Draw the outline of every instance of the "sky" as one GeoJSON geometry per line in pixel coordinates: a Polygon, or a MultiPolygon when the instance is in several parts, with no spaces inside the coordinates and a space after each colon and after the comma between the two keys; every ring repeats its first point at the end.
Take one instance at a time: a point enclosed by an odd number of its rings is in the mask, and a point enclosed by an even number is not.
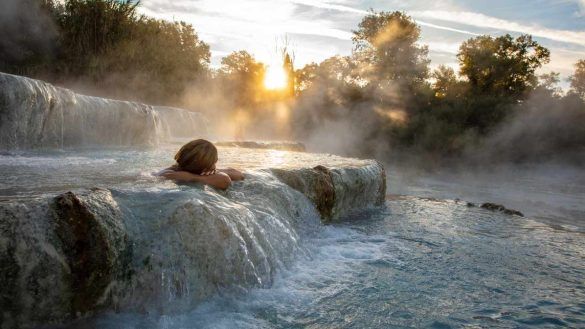
{"type": "Polygon", "coordinates": [[[168,20],[180,20],[192,24],[202,40],[210,45],[212,56],[212,66],[219,66],[221,58],[236,50],[247,50],[259,60],[270,65],[276,65],[278,58],[278,49],[286,43],[294,52],[294,61],[297,68],[311,62],[318,62],[335,55],[349,55],[352,50],[351,34],[370,8],[376,11],[406,11],[421,27],[421,44],[429,45],[429,54],[433,68],[441,64],[458,67],[456,54],[461,43],[474,36],[486,34],[496,36],[508,33],[512,35],[531,34],[537,41],[551,50],[551,62],[541,69],[541,74],[553,71],[561,73],[563,88],[569,86],[566,80],[572,73],[577,59],[585,59],[585,0],[438,0],[432,1],[376,0],[142,0],[139,11],[145,15],[168,20]]]}

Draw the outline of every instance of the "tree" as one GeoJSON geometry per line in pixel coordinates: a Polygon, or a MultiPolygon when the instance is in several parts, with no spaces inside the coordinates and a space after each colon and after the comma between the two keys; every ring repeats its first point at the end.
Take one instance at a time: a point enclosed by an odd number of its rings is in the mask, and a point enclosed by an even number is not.
{"type": "Polygon", "coordinates": [[[95,61],[102,55],[112,50],[117,44],[130,36],[133,27],[139,18],[136,12],[138,2],[130,0],[96,0],[92,1],[78,0],[66,0],[56,18],[61,31],[60,40],[60,49],[61,65],[59,69],[69,75],[79,75],[89,73],[101,75],[104,68],[99,66],[95,61]]]}
{"type": "Polygon", "coordinates": [[[473,38],[464,42],[461,46],[457,56],[460,63],[460,74],[468,79],[474,94],[479,95],[489,95],[501,97],[508,97],[512,100],[517,100],[526,97],[528,92],[536,87],[537,81],[535,71],[550,60],[550,54],[549,50],[535,42],[530,35],[522,35],[515,39],[509,34],[495,38],[487,35],[473,38]]]}
{"type": "Polygon", "coordinates": [[[74,81],[76,87],[104,96],[145,101],[152,103],[177,103],[186,87],[196,81],[208,76],[210,56],[209,46],[200,39],[191,25],[181,22],[171,22],[148,18],[137,13],[138,0],[11,0],[0,5],[0,12],[8,5],[8,14],[19,14],[14,18],[2,21],[4,13],[0,13],[0,30],[10,37],[0,40],[0,70],[29,76],[63,84],[68,81],[74,81]],[[22,46],[12,48],[3,46],[19,38],[25,39],[17,42],[22,46]],[[5,30],[6,25],[19,31],[5,30]],[[14,24],[15,20],[23,24],[14,24]]]}
{"type": "Polygon", "coordinates": [[[562,95],[562,89],[557,85],[560,81],[560,73],[556,72],[548,72],[550,73],[543,74],[538,77],[539,84],[535,90],[535,92],[543,92],[551,97],[560,98],[562,95]]]}
{"type": "Polygon", "coordinates": [[[210,55],[209,46],[199,38],[192,26],[183,22],[170,22],[141,17],[131,28],[127,37],[118,42],[102,55],[93,60],[97,72],[93,73],[93,78],[99,82],[104,81],[138,97],[149,102],[169,102],[179,99],[187,86],[206,78],[209,74],[209,67],[210,55]]]}
{"type": "Polygon", "coordinates": [[[571,89],[572,92],[578,95],[585,100],[585,60],[581,59],[575,65],[575,70],[574,74],[570,77],[571,89]]]}
{"type": "Polygon", "coordinates": [[[295,88],[299,94],[306,90],[310,88],[317,76],[317,72],[319,67],[319,64],[312,62],[313,63],[306,64],[303,68],[295,70],[295,82],[296,86],[295,88]]]}
{"type": "Polygon", "coordinates": [[[263,91],[263,83],[266,69],[265,65],[255,60],[253,56],[246,51],[242,50],[234,52],[221,59],[221,67],[219,70],[219,78],[225,82],[224,87],[226,90],[230,90],[233,101],[236,106],[247,107],[252,107],[256,105],[261,101],[260,97],[263,91]]]}
{"type": "Polygon", "coordinates": [[[286,73],[287,81],[287,86],[286,91],[288,96],[292,96],[295,95],[295,73],[293,61],[292,57],[290,56],[288,52],[284,52],[283,65],[283,69],[286,73]]]}
{"type": "Polygon", "coordinates": [[[432,100],[432,105],[428,111],[422,114],[435,120],[444,121],[458,126],[461,131],[467,128],[466,126],[469,116],[469,102],[466,96],[468,96],[468,83],[459,79],[454,70],[450,67],[441,65],[433,72],[432,76],[435,80],[433,84],[434,97],[432,100]]]}
{"type": "Polygon", "coordinates": [[[34,72],[44,73],[55,56],[58,36],[57,27],[52,16],[52,11],[55,7],[53,0],[1,0],[0,5],[0,71],[24,75],[34,72]]]}
{"type": "Polygon", "coordinates": [[[453,68],[444,65],[440,65],[432,74],[431,76],[434,80],[432,87],[435,93],[435,97],[442,99],[448,97],[456,97],[461,96],[463,88],[462,87],[463,82],[459,80],[453,68]]]}
{"type": "MultiPolygon", "coordinates": [[[[356,74],[356,67],[360,65],[351,56],[333,56],[318,64],[313,63],[309,64],[295,72],[297,87],[301,92],[300,97],[303,93],[313,95],[320,94],[319,98],[323,99],[328,104],[346,104],[362,100],[364,96],[361,82],[356,74]]],[[[328,111],[326,107],[322,111],[328,111]]]]}
{"type": "Polygon", "coordinates": [[[354,35],[352,39],[355,45],[356,55],[361,64],[362,77],[375,84],[382,86],[389,81],[412,87],[413,85],[423,83],[428,77],[428,48],[417,44],[420,37],[420,29],[411,17],[402,12],[376,12],[372,11],[359,22],[357,30],[353,31],[354,35]]]}

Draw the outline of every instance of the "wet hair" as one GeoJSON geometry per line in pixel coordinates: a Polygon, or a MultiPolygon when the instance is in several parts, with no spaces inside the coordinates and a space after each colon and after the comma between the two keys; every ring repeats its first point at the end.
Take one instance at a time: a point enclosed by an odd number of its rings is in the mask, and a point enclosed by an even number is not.
{"type": "Polygon", "coordinates": [[[174,167],[178,170],[187,171],[198,175],[205,171],[210,170],[214,166],[218,159],[218,155],[217,148],[209,141],[202,139],[198,139],[189,142],[181,147],[174,157],[177,163],[174,167]]]}

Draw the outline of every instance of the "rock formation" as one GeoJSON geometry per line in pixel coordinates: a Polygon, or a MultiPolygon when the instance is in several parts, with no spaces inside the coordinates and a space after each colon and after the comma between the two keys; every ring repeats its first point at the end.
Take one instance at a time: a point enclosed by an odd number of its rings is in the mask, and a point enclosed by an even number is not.
{"type": "Polygon", "coordinates": [[[25,328],[42,324],[59,323],[105,310],[124,310],[136,312],[164,312],[192,306],[221,289],[232,287],[269,287],[277,270],[287,266],[301,250],[297,230],[309,229],[313,219],[320,217],[325,222],[341,218],[360,208],[383,205],[385,190],[384,168],[376,162],[361,167],[272,169],[249,175],[244,184],[221,193],[195,187],[181,191],[124,191],[97,189],[68,192],[49,198],[0,203],[0,308],[0,328],[25,328]],[[180,300],[182,305],[172,304],[180,300]]]}

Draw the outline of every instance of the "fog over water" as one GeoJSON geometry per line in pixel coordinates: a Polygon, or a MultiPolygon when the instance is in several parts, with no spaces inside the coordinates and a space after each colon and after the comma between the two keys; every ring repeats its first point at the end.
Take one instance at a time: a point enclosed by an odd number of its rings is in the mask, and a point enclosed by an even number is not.
{"type": "Polygon", "coordinates": [[[582,202],[585,198],[585,173],[581,167],[555,163],[548,164],[496,165],[490,168],[478,168],[438,169],[432,172],[415,169],[399,165],[387,165],[387,171],[396,173],[388,175],[389,193],[403,195],[413,195],[441,199],[458,199],[479,204],[488,202],[501,204],[521,212],[530,218],[552,225],[565,225],[572,230],[585,231],[585,207],[582,202]]]}

